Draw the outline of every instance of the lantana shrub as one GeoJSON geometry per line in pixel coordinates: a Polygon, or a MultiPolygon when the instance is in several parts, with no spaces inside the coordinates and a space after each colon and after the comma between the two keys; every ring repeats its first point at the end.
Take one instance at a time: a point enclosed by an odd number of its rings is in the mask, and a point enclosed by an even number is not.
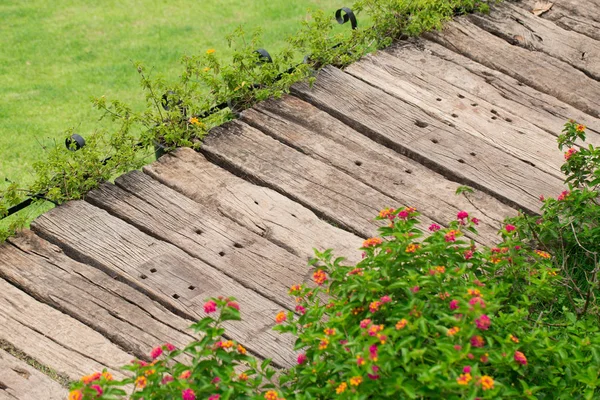
{"type": "Polygon", "coordinates": [[[276,330],[296,334],[297,365],[280,374],[276,385],[270,381],[274,374],[266,359],[262,364],[246,352],[242,345],[222,338],[225,333],[219,324],[224,320],[239,318],[238,305],[230,299],[211,299],[205,305],[205,311],[221,313],[215,320],[209,316],[193,326],[204,336],[184,349],[173,349],[168,343],[152,351],[153,363],[137,361],[125,368],[134,376],[118,382],[109,380],[99,373],[74,385],[70,400],[127,398],[123,385],[133,386],[131,399],[198,399],[253,398],[258,399],[401,398],[496,399],[500,398],[555,399],[596,398],[600,360],[600,339],[595,321],[565,317],[560,323],[548,323],[539,309],[556,297],[561,275],[553,266],[549,254],[520,242],[515,225],[506,225],[500,230],[501,243],[495,248],[477,247],[474,241],[466,239],[465,232],[476,232],[473,218],[463,211],[447,228],[432,224],[426,237],[417,227],[419,214],[414,208],[384,209],[378,217],[389,225],[380,229],[381,238],[370,238],[363,243],[364,259],[356,265],[344,266],[342,258],[333,258],[331,250],[318,254],[313,263],[316,268],[311,285],[297,284],[289,290],[298,303],[294,311],[282,311],[275,316],[276,330]]]}
{"type": "Polygon", "coordinates": [[[221,322],[240,319],[239,304],[232,298],[210,298],[203,307],[208,316],[192,326],[202,338],[179,350],[169,343],[154,348],[146,361],[136,360],[124,368],[131,376],[116,382],[108,371],[93,373],[74,383],[68,399],[210,399],[440,399],[600,399],[600,339],[596,296],[598,292],[598,219],[597,189],[600,182],[600,151],[593,146],[577,148],[574,140],[585,139],[585,127],[570,121],[559,139],[559,148],[566,146],[564,171],[569,189],[554,199],[543,199],[542,216],[520,216],[506,221],[499,231],[498,244],[493,248],[477,245],[477,218],[462,210],[445,228],[433,222],[425,233],[417,229],[419,214],[415,208],[383,209],[376,218],[384,222],[378,236],[363,241],[363,260],[355,265],[346,265],[343,258],[334,258],[332,249],[317,254],[311,264],[315,269],[310,284],[300,283],[289,288],[297,303],[293,310],[282,310],[273,317],[276,330],[296,335],[297,358],[294,367],[276,374],[269,360],[260,360],[247,352],[243,345],[228,339],[221,322]]]}
{"type": "Polygon", "coordinates": [[[180,349],[169,343],[156,346],[148,356],[153,361],[133,360],[131,364],[122,368],[131,376],[122,380],[117,380],[107,371],[99,372],[83,377],[80,381],[73,384],[69,396],[69,400],[97,399],[180,399],[187,400],[206,399],[210,400],[264,398],[275,400],[280,398],[272,380],[276,371],[269,366],[269,360],[262,361],[251,355],[243,345],[224,337],[225,331],[221,326],[222,322],[230,320],[240,320],[239,305],[233,298],[215,298],[207,301],[204,305],[204,311],[210,315],[191,326],[195,331],[201,334],[201,338],[180,349]]]}
{"type": "Polygon", "coordinates": [[[585,398],[597,398],[600,341],[597,324],[587,319],[565,318],[565,324],[548,323],[539,310],[556,296],[560,276],[546,252],[529,248],[518,239],[516,226],[507,224],[500,230],[502,242],[495,248],[478,248],[463,235],[467,231],[475,231],[473,219],[463,210],[446,230],[435,224],[429,227],[430,235],[426,237],[416,228],[418,213],[412,207],[398,210],[383,210],[378,218],[391,221],[380,232],[387,239],[371,238],[364,242],[364,259],[358,265],[346,267],[328,251],[319,255],[320,266],[314,277],[319,286],[316,290],[302,285],[293,287],[291,292],[297,299],[299,316],[289,312],[286,319],[277,329],[297,335],[298,365],[280,380],[289,389],[288,395],[300,398],[446,398],[450,399],[501,398],[585,398]]]}
{"type": "Polygon", "coordinates": [[[562,289],[556,303],[557,307],[567,307],[580,318],[586,314],[594,314],[600,323],[600,309],[596,299],[600,295],[598,275],[600,271],[600,206],[598,196],[598,190],[600,183],[600,150],[591,144],[587,146],[577,143],[586,139],[586,127],[574,121],[569,121],[558,139],[559,149],[564,152],[565,161],[562,168],[568,188],[553,198],[540,197],[543,212],[541,216],[530,216],[522,215],[510,221],[519,227],[519,234],[521,238],[546,251],[551,254],[554,265],[562,271],[562,289]]]}

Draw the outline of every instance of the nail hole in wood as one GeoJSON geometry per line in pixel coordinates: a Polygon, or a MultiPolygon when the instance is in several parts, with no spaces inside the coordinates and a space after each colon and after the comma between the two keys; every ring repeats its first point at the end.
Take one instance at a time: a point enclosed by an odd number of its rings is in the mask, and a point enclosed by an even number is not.
{"type": "Polygon", "coordinates": [[[220,251],[222,252],[219,252],[219,254],[221,257],[225,256],[225,252],[224,251],[220,251]]]}
{"type": "Polygon", "coordinates": [[[424,128],[428,127],[429,124],[425,122],[419,120],[418,119],[415,123],[416,126],[420,128],[424,128]]]}
{"type": "Polygon", "coordinates": [[[497,117],[496,116],[492,116],[491,119],[493,120],[497,120],[497,117]]]}
{"type": "Polygon", "coordinates": [[[463,99],[466,97],[461,94],[458,94],[458,98],[463,99]]]}
{"type": "Polygon", "coordinates": [[[355,165],[360,166],[362,165],[362,162],[360,161],[355,161],[355,165]]]}
{"type": "Polygon", "coordinates": [[[240,248],[244,248],[245,247],[241,244],[236,242],[235,244],[234,242],[234,247],[237,248],[242,249],[240,248]]]}
{"type": "Polygon", "coordinates": [[[441,98],[437,98],[436,101],[440,102],[443,100],[441,98]]]}
{"type": "Polygon", "coordinates": [[[172,297],[176,299],[180,298],[181,297],[177,294],[173,294],[172,297]]]}
{"type": "Polygon", "coordinates": [[[505,121],[511,123],[512,121],[512,119],[510,118],[506,118],[505,121]]]}
{"type": "Polygon", "coordinates": [[[462,159],[458,159],[458,162],[462,164],[465,164],[465,161],[462,159]]]}
{"type": "Polygon", "coordinates": [[[521,82],[518,82],[518,86],[523,86],[525,85],[521,82]]]}
{"type": "Polygon", "coordinates": [[[259,204],[255,199],[254,203],[257,205],[259,205],[259,204]]]}
{"type": "Polygon", "coordinates": [[[190,290],[194,290],[195,288],[195,286],[191,285],[187,288],[190,290]]]}
{"type": "Polygon", "coordinates": [[[157,269],[155,268],[153,268],[149,270],[151,271],[149,272],[153,273],[157,272],[157,269]]]}
{"type": "Polygon", "coordinates": [[[408,169],[407,170],[406,168],[405,173],[410,174],[412,174],[412,170],[408,169]]]}
{"type": "Polygon", "coordinates": [[[147,279],[147,276],[145,274],[141,274],[140,277],[142,279],[147,279]]]}
{"type": "Polygon", "coordinates": [[[472,103],[471,106],[476,107],[479,105],[476,103],[472,103]]]}
{"type": "Polygon", "coordinates": [[[291,214],[292,217],[296,218],[298,217],[294,214],[291,214]]]}
{"type": "Polygon", "coordinates": [[[499,113],[495,110],[493,109],[492,108],[491,113],[496,115],[499,113]]]}
{"type": "Polygon", "coordinates": [[[476,153],[472,152],[469,154],[472,156],[476,156],[476,153]]]}
{"type": "Polygon", "coordinates": [[[454,118],[458,118],[458,115],[456,114],[452,114],[453,119],[454,118]]]}
{"type": "Polygon", "coordinates": [[[454,128],[457,126],[453,123],[448,123],[447,125],[450,127],[454,128]]]}
{"type": "Polygon", "coordinates": [[[203,234],[203,231],[201,229],[197,229],[196,228],[195,233],[199,235],[203,234]]]}
{"type": "Polygon", "coordinates": [[[437,144],[440,142],[436,139],[431,139],[431,142],[435,144],[437,144]]]}

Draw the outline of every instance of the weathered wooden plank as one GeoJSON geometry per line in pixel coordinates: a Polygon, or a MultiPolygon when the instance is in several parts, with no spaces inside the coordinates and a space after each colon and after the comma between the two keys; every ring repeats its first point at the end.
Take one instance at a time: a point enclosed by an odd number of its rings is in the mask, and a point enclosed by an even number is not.
{"type": "Polygon", "coordinates": [[[131,225],[84,201],[71,201],[46,213],[32,223],[32,229],[44,238],[60,246],[69,255],[78,260],[102,269],[140,290],[169,309],[189,319],[197,320],[207,316],[202,307],[206,298],[219,296],[236,297],[241,305],[242,321],[224,323],[229,337],[242,343],[251,351],[265,358],[272,358],[278,367],[292,365],[295,356],[292,336],[281,335],[271,330],[274,316],[282,307],[230,278],[203,262],[190,256],[175,246],[151,237],[131,225]]]}
{"type": "Polygon", "coordinates": [[[564,161],[563,155],[557,150],[556,138],[509,111],[500,113],[494,105],[481,98],[461,95],[462,91],[442,80],[421,71],[384,52],[381,52],[375,56],[368,56],[347,68],[345,72],[379,88],[389,94],[421,109],[446,123],[455,125],[458,129],[480,138],[503,151],[529,163],[539,169],[562,180],[560,168],[564,161]]]}
{"type": "Polygon", "coordinates": [[[321,71],[315,84],[311,87],[304,83],[293,86],[292,91],[300,97],[312,103],[362,133],[456,181],[484,191],[505,202],[532,213],[539,212],[539,195],[552,196],[564,189],[561,181],[490,145],[481,139],[444,124],[417,107],[401,101],[333,67],[327,67],[321,71]]]}
{"type": "Polygon", "coordinates": [[[600,82],[590,78],[583,73],[564,62],[543,53],[530,51],[510,44],[478,27],[466,18],[461,17],[447,24],[442,32],[429,33],[424,36],[433,40],[456,52],[465,55],[473,60],[504,73],[540,91],[551,95],[597,118],[600,118],[600,82]]]}
{"type": "MultiPolygon", "coordinates": [[[[542,18],[552,21],[561,28],[574,31],[600,41],[600,3],[582,0],[552,0],[553,5],[551,9],[541,15],[542,18]]],[[[533,11],[536,7],[537,0],[519,0],[516,4],[529,12],[533,11]]]]}
{"type": "Polygon", "coordinates": [[[310,283],[312,270],[308,266],[306,261],[228,219],[169,188],[139,171],[133,171],[117,179],[116,186],[108,183],[87,195],[86,200],[133,225],[152,236],[171,243],[191,255],[284,307],[294,311],[295,301],[288,293],[291,286],[303,282],[310,283]]]}
{"type": "Polygon", "coordinates": [[[183,148],[162,157],[156,162],[145,167],[144,171],[155,179],[208,208],[216,210],[219,214],[243,226],[247,229],[305,259],[314,257],[313,247],[321,251],[330,248],[334,249],[336,255],[346,257],[348,261],[354,263],[360,260],[359,248],[363,239],[351,233],[333,226],[320,219],[309,209],[269,188],[255,185],[210,162],[201,154],[189,149],[183,148]]]}
{"type": "Polygon", "coordinates": [[[565,62],[583,72],[590,77],[596,80],[600,80],[600,42],[575,32],[563,29],[552,22],[535,16],[521,8],[507,2],[504,2],[493,7],[492,12],[488,15],[472,14],[468,19],[481,28],[503,39],[512,45],[544,53],[565,62]]]}
{"type": "MultiPolygon", "coordinates": [[[[240,121],[234,121],[220,127],[214,128],[203,144],[202,151],[214,160],[270,187],[307,206],[334,223],[365,237],[375,235],[377,227],[385,222],[373,220],[382,208],[402,206],[397,201],[366,185],[337,169],[285,145],[240,121]]],[[[433,222],[428,216],[423,216],[420,227],[424,230],[433,222]]]]}
{"type": "Polygon", "coordinates": [[[438,221],[448,222],[455,219],[458,210],[468,210],[473,216],[477,215],[481,220],[479,241],[489,244],[498,242],[497,232],[504,218],[517,212],[489,195],[479,192],[467,199],[455,194],[459,185],[421,165],[371,140],[317,108],[293,96],[286,96],[280,100],[265,101],[242,113],[242,120],[281,141],[319,160],[330,164],[388,196],[393,198],[400,204],[413,204],[424,214],[438,221]]]}
{"type": "Polygon", "coordinates": [[[86,374],[106,368],[115,375],[123,377],[119,370],[121,365],[128,363],[133,357],[120,349],[101,335],[78,321],[36,300],[0,278],[0,338],[14,346],[42,364],[54,370],[61,375],[75,380],[86,374]]]}
{"type": "Polygon", "coordinates": [[[0,399],[13,400],[31,400],[35,399],[54,400],[62,400],[66,399],[68,395],[68,391],[56,382],[27,364],[1,349],[0,350],[0,399]]]}
{"type": "MultiPolygon", "coordinates": [[[[513,114],[556,136],[561,133],[566,121],[574,119],[588,126],[588,143],[600,144],[600,119],[595,118],[551,96],[538,91],[505,74],[482,65],[433,42],[420,39],[411,44],[391,46],[386,52],[398,58],[407,73],[415,75],[415,79],[430,79],[431,75],[452,85],[456,91],[456,97],[472,95],[494,105],[503,116],[513,114]]],[[[478,103],[470,102],[469,107],[477,107],[478,103]]],[[[442,96],[440,101],[445,102],[450,101],[442,96]]]]}
{"type": "MultiPolygon", "coordinates": [[[[45,241],[29,231],[25,231],[18,236],[10,239],[11,245],[7,244],[0,246],[0,276],[22,289],[35,298],[69,315],[84,324],[92,328],[137,357],[148,359],[151,348],[168,341],[181,349],[195,338],[189,328],[191,322],[172,313],[140,292],[93,267],[75,261],[66,256],[60,248],[45,241]]],[[[110,347],[95,336],[95,341],[85,341],[85,335],[78,334],[81,338],[80,354],[87,354],[115,368],[129,361],[133,356],[116,357],[110,347]]],[[[73,321],[74,326],[80,326],[79,322],[73,321]]]]}

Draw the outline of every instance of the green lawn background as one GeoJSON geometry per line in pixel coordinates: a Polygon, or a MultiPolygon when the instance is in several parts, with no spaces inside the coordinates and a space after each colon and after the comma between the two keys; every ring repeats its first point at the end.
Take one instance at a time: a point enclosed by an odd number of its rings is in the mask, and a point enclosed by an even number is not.
{"type": "Polygon", "coordinates": [[[29,182],[32,178],[31,163],[43,157],[43,147],[64,136],[64,131],[72,126],[84,136],[102,125],[98,121],[99,113],[91,107],[90,97],[105,95],[109,99],[118,99],[139,107],[145,102],[133,62],[139,61],[168,78],[175,78],[181,70],[179,61],[182,55],[202,52],[212,47],[220,53],[227,53],[226,35],[242,24],[247,31],[260,27],[264,33],[264,48],[274,51],[282,47],[287,37],[297,31],[309,8],[321,8],[332,13],[344,4],[337,0],[250,0],[246,1],[220,0],[191,1],[187,0],[1,0],[0,5],[0,119],[0,181],[29,182]]]}

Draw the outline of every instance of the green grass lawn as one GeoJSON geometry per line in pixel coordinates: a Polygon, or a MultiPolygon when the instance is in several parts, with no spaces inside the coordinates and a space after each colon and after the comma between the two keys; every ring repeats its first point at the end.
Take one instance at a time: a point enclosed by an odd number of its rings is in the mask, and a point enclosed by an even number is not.
{"type": "Polygon", "coordinates": [[[225,36],[238,26],[243,25],[248,32],[260,26],[264,32],[264,47],[269,50],[281,49],[287,37],[297,31],[308,8],[320,8],[333,12],[345,4],[338,0],[245,0],[117,0],[1,0],[0,5],[0,126],[0,181],[29,182],[32,178],[31,164],[43,156],[43,146],[63,138],[66,129],[73,127],[83,135],[100,127],[99,112],[91,107],[90,97],[105,95],[109,99],[119,99],[135,106],[141,106],[144,101],[133,62],[139,61],[168,78],[177,76],[181,69],[179,61],[182,55],[201,52],[211,47],[224,54],[227,50],[225,36]]]}

